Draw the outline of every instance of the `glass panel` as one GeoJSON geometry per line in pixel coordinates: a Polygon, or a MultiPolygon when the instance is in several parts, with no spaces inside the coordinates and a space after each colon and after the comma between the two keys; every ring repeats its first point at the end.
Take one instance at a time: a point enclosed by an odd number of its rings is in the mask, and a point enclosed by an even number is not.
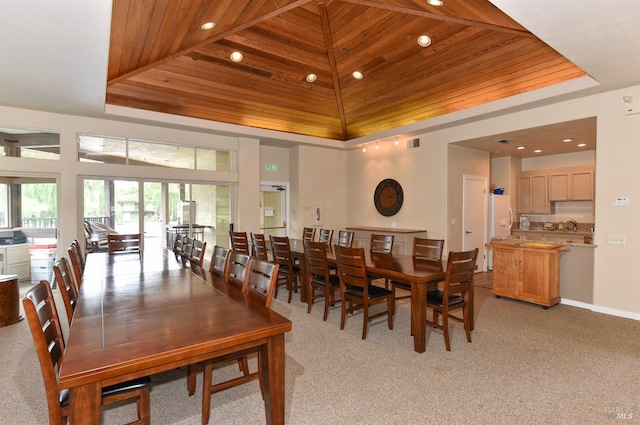
{"type": "Polygon", "coordinates": [[[34,159],[59,160],[60,156],[60,149],[59,134],[55,133],[29,129],[4,128],[0,128],[0,156],[29,158],[34,159]]]}
{"type": "Polygon", "coordinates": [[[194,184],[192,187],[192,194],[193,202],[191,203],[194,213],[194,220],[191,224],[191,231],[193,236],[207,242],[207,252],[205,256],[207,260],[215,245],[219,245],[229,247],[229,227],[231,210],[230,187],[226,185],[210,185],[194,184]]]}
{"type": "Polygon", "coordinates": [[[22,218],[21,227],[32,228],[57,228],[57,185],[53,179],[47,179],[53,183],[42,182],[29,184],[25,183],[20,185],[20,190],[22,218]]]}
{"type": "Polygon", "coordinates": [[[171,145],[158,143],[129,140],[129,165],[143,165],[175,168],[188,169],[194,169],[194,148],[183,146],[171,145]]]}
{"type": "Polygon", "coordinates": [[[8,222],[8,213],[9,209],[8,208],[9,202],[8,193],[9,193],[7,184],[0,184],[0,228],[5,228],[9,227],[8,222]]]}
{"type": "Polygon", "coordinates": [[[140,211],[139,200],[139,182],[133,181],[115,180],[113,183],[113,195],[115,210],[115,215],[114,228],[119,233],[135,233],[140,232],[139,227],[139,215],[140,211]]]}
{"type": "Polygon", "coordinates": [[[286,225],[286,194],[284,186],[275,186],[262,185],[260,198],[261,220],[260,227],[268,241],[270,235],[279,236],[286,236],[287,232],[286,225]]]}
{"type": "Polygon", "coordinates": [[[97,136],[81,135],[78,138],[78,159],[82,162],[93,162],[109,164],[126,164],[126,140],[121,138],[112,138],[97,136]]]}
{"type": "Polygon", "coordinates": [[[196,150],[197,160],[197,170],[220,171],[231,171],[230,161],[231,156],[229,151],[218,151],[210,149],[197,148],[196,150]]]}
{"type": "Polygon", "coordinates": [[[162,217],[162,184],[158,182],[144,182],[143,191],[144,189],[144,244],[145,248],[159,248],[163,246],[164,229],[162,217]]]}

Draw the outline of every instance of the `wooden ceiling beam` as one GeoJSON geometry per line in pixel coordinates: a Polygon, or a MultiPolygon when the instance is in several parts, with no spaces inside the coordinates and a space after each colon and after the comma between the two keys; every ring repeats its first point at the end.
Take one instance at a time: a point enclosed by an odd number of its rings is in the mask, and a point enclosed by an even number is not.
{"type": "Polygon", "coordinates": [[[348,140],[349,136],[342,95],[342,91],[340,85],[334,52],[330,26],[329,21],[328,14],[325,3],[319,0],[318,4],[326,47],[334,88],[337,108],[344,140],[348,140]]]}
{"type": "Polygon", "coordinates": [[[401,13],[405,14],[418,16],[436,20],[448,22],[490,30],[518,35],[528,37],[536,37],[528,31],[482,22],[450,16],[398,6],[367,0],[341,0],[344,2],[401,13]]]}

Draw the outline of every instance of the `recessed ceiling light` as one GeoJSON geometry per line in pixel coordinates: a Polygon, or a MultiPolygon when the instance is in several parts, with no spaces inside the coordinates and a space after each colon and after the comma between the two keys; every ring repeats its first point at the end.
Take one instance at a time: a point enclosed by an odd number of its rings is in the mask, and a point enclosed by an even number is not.
{"type": "Polygon", "coordinates": [[[353,78],[357,79],[358,80],[362,80],[363,78],[363,74],[359,71],[354,71],[352,74],[353,78]]]}
{"type": "Polygon", "coordinates": [[[243,56],[242,53],[235,51],[237,52],[233,52],[230,56],[231,61],[238,63],[242,61],[243,60],[243,56]]]}
{"type": "Polygon", "coordinates": [[[430,45],[432,41],[431,38],[425,35],[422,35],[418,37],[417,41],[419,46],[424,47],[426,47],[430,45]]]}
{"type": "Polygon", "coordinates": [[[571,142],[574,140],[571,138],[567,138],[563,139],[563,142],[568,143],[566,142],[571,142]]]}
{"type": "Polygon", "coordinates": [[[543,150],[537,149],[533,151],[535,152],[533,153],[541,153],[542,151],[543,150]]]}
{"type": "Polygon", "coordinates": [[[587,145],[585,143],[581,143],[581,144],[576,145],[579,147],[584,147],[587,145]]]}
{"type": "Polygon", "coordinates": [[[526,148],[525,146],[518,146],[517,148],[518,150],[522,150],[526,148]]]}
{"type": "Polygon", "coordinates": [[[306,76],[305,80],[310,83],[315,82],[317,79],[317,75],[313,73],[311,73],[306,76]]]}
{"type": "Polygon", "coordinates": [[[364,152],[366,152],[366,147],[363,147],[362,150],[364,152]]]}
{"type": "Polygon", "coordinates": [[[215,23],[211,22],[207,22],[207,23],[202,24],[200,28],[203,30],[207,30],[211,29],[215,27],[215,23]]]}
{"type": "Polygon", "coordinates": [[[436,6],[441,6],[443,5],[443,1],[441,0],[427,0],[427,2],[429,5],[436,6]]]}

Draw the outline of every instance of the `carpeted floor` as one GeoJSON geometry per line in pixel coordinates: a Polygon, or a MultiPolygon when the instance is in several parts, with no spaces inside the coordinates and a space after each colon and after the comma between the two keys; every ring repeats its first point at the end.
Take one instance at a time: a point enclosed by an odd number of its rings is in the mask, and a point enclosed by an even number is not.
{"type": "MultiPolygon", "coordinates": [[[[350,424],[594,424],[620,423],[617,414],[632,416],[622,423],[640,423],[640,322],[605,315],[561,304],[547,310],[525,303],[491,296],[488,289],[476,287],[476,329],[472,332],[473,344],[467,344],[461,325],[456,323],[452,331],[452,352],[446,352],[441,331],[428,330],[427,351],[421,354],[415,353],[409,331],[409,299],[399,300],[393,331],[389,330],[383,318],[370,325],[367,340],[360,340],[362,312],[348,317],[345,330],[339,331],[340,309],[331,310],[328,322],[322,322],[322,305],[315,305],[310,315],[296,294],[291,304],[287,304],[284,296],[274,301],[272,308],[293,322],[293,331],[286,336],[286,422],[291,425],[350,424]]],[[[26,321],[0,329],[0,354],[2,386],[0,390],[0,424],[47,424],[47,410],[39,367],[26,321]]],[[[185,370],[179,369],[154,376],[151,397],[152,424],[200,424],[201,389],[202,377],[198,376],[198,390],[193,398],[187,396],[185,370]]],[[[212,395],[211,424],[262,424],[266,422],[258,381],[212,395]]],[[[134,404],[103,408],[103,424],[121,424],[134,419],[134,404]]],[[[237,365],[231,364],[215,372],[214,380],[237,373],[237,365]]]]}

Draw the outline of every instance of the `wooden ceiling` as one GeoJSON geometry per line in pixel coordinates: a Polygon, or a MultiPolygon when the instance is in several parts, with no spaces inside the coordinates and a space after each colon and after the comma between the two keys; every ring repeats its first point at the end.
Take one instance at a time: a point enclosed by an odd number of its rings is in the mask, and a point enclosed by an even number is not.
{"type": "Polygon", "coordinates": [[[442,7],[431,6],[424,0],[160,0],[154,1],[114,0],[106,100],[110,104],[260,128],[338,140],[347,140],[380,132],[584,76],[584,72],[485,0],[445,0],[442,7]],[[419,35],[428,35],[433,43],[424,49],[416,43],[419,35]],[[232,62],[229,55],[239,50],[245,58],[240,64],[232,62]],[[317,74],[317,81],[308,84],[304,79],[309,72],[317,74]],[[205,21],[217,24],[210,30],[199,29],[205,21]],[[362,80],[353,79],[352,72],[357,70],[365,74],[362,80]]]}

